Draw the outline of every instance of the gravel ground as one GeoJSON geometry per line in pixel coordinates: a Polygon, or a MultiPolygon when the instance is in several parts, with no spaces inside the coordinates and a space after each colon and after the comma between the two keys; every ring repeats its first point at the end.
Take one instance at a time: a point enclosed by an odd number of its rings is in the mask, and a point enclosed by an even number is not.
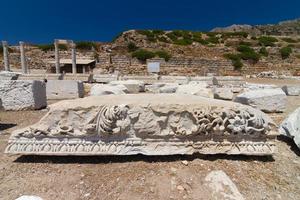
{"type": "MultiPolygon", "coordinates": [[[[13,156],[3,154],[7,141],[12,130],[18,129],[32,124],[38,121],[47,111],[35,111],[7,112],[0,111],[0,121],[6,126],[1,126],[0,135],[0,200],[11,200],[23,195],[38,195],[46,200],[59,199],[73,200],[86,199],[172,199],[210,199],[207,191],[203,190],[204,177],[212,170],[223,170],[232,180],[246,199],[293,199],[298,200],[300,196],[300,153],[291,140],[281,137],[277,140],[278,152],[272,157],[236,156],[217,155],[211,156],[198,154],[191,156],[111,156],[93,157],[13,156]],[[188,160],[188,165],[183,164],[182,160],[188,160]]],[[[300,106],[300,97],[288,97],[288,108],[286,112],[281,114],[272,114],[271,117],[279,124],[291,111],[300,106]]]]}

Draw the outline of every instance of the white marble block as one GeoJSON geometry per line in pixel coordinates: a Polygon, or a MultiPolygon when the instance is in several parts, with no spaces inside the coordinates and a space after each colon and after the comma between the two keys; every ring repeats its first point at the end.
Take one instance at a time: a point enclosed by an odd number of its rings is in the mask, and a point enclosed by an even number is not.
{"type": "Polygon", "coordinates": [[[6,149],[6,153],[23,154],[62,155],[131,155],[135,154],[154,155],[191,154],[198,152],[206,154],[217,154],[221,153],[230,154],[261,155],[271,155],[274,151],[275,145],[274,141],[277,132],[274,132],[275,125],[270,118],[262,112],[245,105],[191,95],[163,94],[127,94],[123,95],[116,95],[96,96],[79,99],[61,101],[55,104],[50,105],[50,110],[38,123],[26,128],[14,131],[11,136],[6,149]]]}
{"type": "Polygon", "coordinates": [[[46,84],[46,89],[47,99],[67,99],[82,98],[84,95],[84,88],[83,83],[82,81],[66,80],[48,80],[46,84]]]}
{"type": "Polygon", "coordinates": [[[5,110],[24,110],[39,109],[43,108],[47,106],[46,93],[46,87],[45,83],[41,81],[25,80],[11,80],[9,81],[0,81],[0,97],[2,100],[2,105],[5,110]]]}

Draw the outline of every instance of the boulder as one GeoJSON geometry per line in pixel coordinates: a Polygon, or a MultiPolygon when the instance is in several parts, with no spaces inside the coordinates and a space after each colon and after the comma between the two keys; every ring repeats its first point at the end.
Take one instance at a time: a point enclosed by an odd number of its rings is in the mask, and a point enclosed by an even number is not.
{"type": "Polygon", "coordinates": [[[188,84],[186,85],[179,85],[176,91],[177,94],[181,94],[192,95],[200,96],[210,98],[214,98],[214,95],[211,89],[205,87],[205,84],[188,84]]]}
{"type": "Polygon", "coordinates": [[[276,112],[282,112],[286,109],[287,98],[284,92],[279,88],[277,89],[260,89],[249,91],[243,93],[238,95],[234,100],[236,102],[243,103],[241,104],[249,105],[253,107],[269,113],[276,112]]]}
{"type": "Polygon", "coordinates": [[[216,171],[213,171],[208,174],[205,178],[205,185],[209,190],[211,194],[211,199],[222,199],[239,200],[243,200],[244,198],[242,194],[241,194],[236,186],[233,182],[227,175],[226,173],[220,170],[216,171]]]}
{"type": "Polygon", "coordinates": [[[168,84],[169,83],[152,83],[154,84],[146,85],[145,86],[145,90],[146,92],[155,93],[159,93],[159,89],[164,86],[168,84]]]}
{"type": "Polygon", "coordinates": [[[285,95],[292,96],[299,96],[300,94],[300,85],[286,85],[282,87],[282,90],[287,94],[285,95]]]}
{"type": "Polygon", "coordinates": [[[10,81],[0,81],[0,97],[2,101],[2,105],[5,110],[22,110],[39,109],[43,108],[47,106],[46,93],[46,87],[45,83],[41,81],[25,80],[24,81],[18,80],[12,80],[10,81]]]}
{"type": "Polygon", "coordinates": [[[300,150],[300,107],[299,107],[284,120],[280,126],[279,129],[280,134],[284,135],[293,139],[295,143],[298,147],[300,150]]]}
{"type": "Polygon", "coordinates": [[[84,95],[84,88],[83,83],[82,81],[66,80],[48,80],[46,84],[46,89],[47,99],[67,99],[82,98],[84,95]]]}
{"type": "Polygon", "coordinates": [[[214,92],[214,98],[218,99],[227,100],[232,100],[233,98],[233,93],[231,89],[232,88],[215,88],[213,92],[214,92]]]}
{"type": "Polygon", "coordinates": [[[92,86],[90,91],[90,95],[93,96],[109,95],[112,94],[124,94],[129,93],[128,88],[123,85],[111,85],[101,84],[97,84],[93,86],[92,86]]]}
{"type": "Polygon", "coordinates": [[[120,81],[112,81],[108,84],[115,86],[116,85],[123,85],[128,89],[129,93],[135,93],[144,92],[145,90],[145,85],[143,81],[135,80],[124,80],[120,81]]]}

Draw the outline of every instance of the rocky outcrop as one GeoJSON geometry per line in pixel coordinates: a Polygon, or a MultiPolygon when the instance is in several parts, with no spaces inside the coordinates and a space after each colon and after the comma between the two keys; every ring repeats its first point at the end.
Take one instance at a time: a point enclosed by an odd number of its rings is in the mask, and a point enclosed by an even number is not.
{"type": "Polygon", "coordinates": [[[128,155],[135,154],[156,155],[189,154],[197,152],[207,154],[216,154],[221,153],[232,154],[269,155],[273,153],[275,145],[274,125],[270,118],[260,111],[244,105],[190,95],[162,94],[127,94],[125,95],[110,95],[98,97],[90,97],[72,100],[61,101],[50,106],[50,110],[38,123],[27,128],[15,131],[10,138],[6,151],[8,153],[55,155],[128,155]]]}
{"type": "Polygon", "coordinates": [[[24,110],[39,109],[43,108],[47,106],[46,95],[46,86],[44,82],[40,81],[28,81],[14,80],[8,81],[2,80],[4,81],[0,81],[0,98],[2,101],[2,105],[5,110],[24,110]]]}
{"type": "Polygon", "coordinates": [[[268,113],[277,112],[282,112],[286,109],[287,98],[284,92],[279,88],[280,89],[259,89],[246,92],[243,93],[237,96],[234,100],[236,102],[251,106],[253,107],[261,110],[268,113]]]}
{"type": "Polygon", "coordinates": [[[292,113],[284,120],[280,126],[279,130],[280,134],[284,135],[293,139],[295,143],[298,147],[300,150],[300,107],[297,109],[292,113]]]}

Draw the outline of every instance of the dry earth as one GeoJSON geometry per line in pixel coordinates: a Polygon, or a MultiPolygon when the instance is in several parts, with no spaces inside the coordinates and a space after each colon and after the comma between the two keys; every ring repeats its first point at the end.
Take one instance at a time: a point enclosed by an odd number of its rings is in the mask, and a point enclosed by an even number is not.
{"type": "MultiPolygon", "coordinates": [[[[180,156],[116,156],[94,157],[62,157],[22,156],[11,156],[3,154],[9,135],[11,131],[37,122],[46,112],[46,110],[38,111],[6,112],[0,111],[1,126],[0,135],[0,200],[11,200],[23,195],[36,195],[48,200],[57,199],[68,200],[91,199],[167,199],[210,199],[208,191],[203,190],[204,177],[212,170],[223,170],[232,180],[246,199],[300,199],[300,152],[290,140],[280,137],[277,142],[278,152],[272,157],[234,156],[219,155],[211,156],[206,155],[180,156]],[[188,165],[183,165],[182,160],[188,160],[188,165]]],[[[272,114],[272,118],[279,124],[288,113],[300,106],[300,96],[296,97],[288,97],[288,108],[286,112],[281,114],[272,114]]],[[[282,84],[275,81],[267,80],[263,83],[269,83],[282,84]]]]}

